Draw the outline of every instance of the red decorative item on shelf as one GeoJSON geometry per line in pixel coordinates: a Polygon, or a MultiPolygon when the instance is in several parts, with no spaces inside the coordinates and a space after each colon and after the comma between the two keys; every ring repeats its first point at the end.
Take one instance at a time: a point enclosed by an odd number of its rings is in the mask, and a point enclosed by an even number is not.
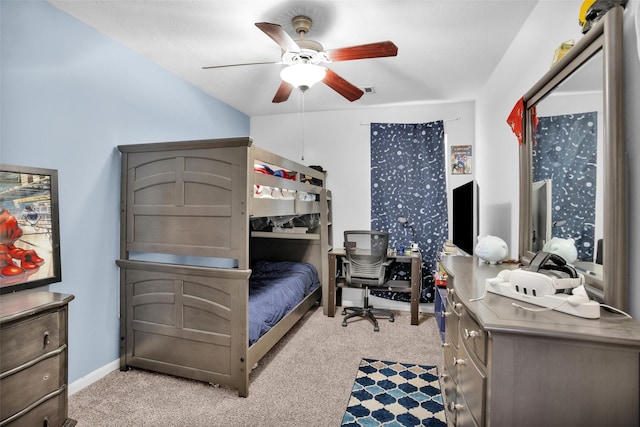
{"type": "Polygon", "coordinates": [[[523,122],[524,106],[524,102],[523,98],[520,98],[515,105],[512,110],[507,119],[507,122],[516,136],[520,145],[522,145],[523,141],[523,122]]]}
{"type": "MultiPolygon", "coordinates": [[[[525,110],[524,99],[520,98],[515,105],[512,110],[507,119],[507,122],[518,139],[519,145],[523,145],[523,134],[524,114],[525,110]]],[[[535,133],[537,128],[538,122],[535,106],[531,107],[531,116],[533,133],[534,141],[535,143],[535,133]]]]}

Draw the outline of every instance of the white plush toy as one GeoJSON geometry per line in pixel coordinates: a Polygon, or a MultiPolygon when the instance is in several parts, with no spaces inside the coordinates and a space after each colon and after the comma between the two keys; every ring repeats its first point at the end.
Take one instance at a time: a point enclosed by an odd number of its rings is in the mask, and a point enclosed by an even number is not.
{"type": "Polygon", "coordinates": [[[577,250],[574,239],[570,238],[565,239],[565,238],[554,237],[547,241],[543,247],[543,251],[555,254],[561,256],[567,263],[571,264],[576,261],[577,257],[577,250]]]}
{"type": "Polygon", "coordinates": [[[475,248],[475,253],[481,260],[491,264],[501,263],[507,256],[508,252],[508,247],[505,241],[498,237],[490,235],[478,238],[478,242],[475,248]]]}

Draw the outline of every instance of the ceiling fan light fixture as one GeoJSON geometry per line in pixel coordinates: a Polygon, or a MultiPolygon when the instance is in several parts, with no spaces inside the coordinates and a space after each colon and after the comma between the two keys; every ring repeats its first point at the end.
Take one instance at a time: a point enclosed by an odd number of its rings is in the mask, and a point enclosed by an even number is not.
{"type": "Polygon", "coordinates": [[[305,63],[299,63],[297,64],[289,65],[281,71],[280,75],[283,80],[291,85],[304,91],[312,87],[316,83],[324,79],[326,74],[326,68],[315,64],[305,63]]]}

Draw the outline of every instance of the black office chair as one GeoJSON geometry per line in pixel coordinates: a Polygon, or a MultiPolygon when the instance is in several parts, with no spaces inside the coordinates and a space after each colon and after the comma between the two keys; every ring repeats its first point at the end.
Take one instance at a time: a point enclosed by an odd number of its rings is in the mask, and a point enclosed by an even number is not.
{"type": "Polygon", "coordinates": [[[390,322],[394,322],[394,315],[391,311],[376,309],[369,305],[369,287],[382,287],[388,279],[389,266],[394,262],[387,259],[388,233],[377,231],[344,231],[344,240],[346,255],[342,260],[345,271],[346,286],[364,288],[364,302],[362,307],[345,307],[342,312],[344,316],[342,326],[346,327],[348,318],[361,317],[368,318],[374,325],[374,331],[379,331],[377,316],[388,317],[390,322]]]}

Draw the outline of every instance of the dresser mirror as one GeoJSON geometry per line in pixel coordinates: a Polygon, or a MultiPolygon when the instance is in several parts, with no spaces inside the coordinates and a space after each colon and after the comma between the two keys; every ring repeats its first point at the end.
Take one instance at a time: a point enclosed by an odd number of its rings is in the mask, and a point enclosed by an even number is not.
{"type": "Polygon", "coordinates": [[[577,270],[585,275],[588,291],[592,298],[622,310],[628,310],[627,247],[622,77],[622,7],[616,5],[553,67],[524,96],[524,139],[520,149],[520,216],[519,255],[523,264],[528,264],[535,252],[543,249],[545,243],[552,238],[574,239],[577,257],[573,263],[577,270]]]}

